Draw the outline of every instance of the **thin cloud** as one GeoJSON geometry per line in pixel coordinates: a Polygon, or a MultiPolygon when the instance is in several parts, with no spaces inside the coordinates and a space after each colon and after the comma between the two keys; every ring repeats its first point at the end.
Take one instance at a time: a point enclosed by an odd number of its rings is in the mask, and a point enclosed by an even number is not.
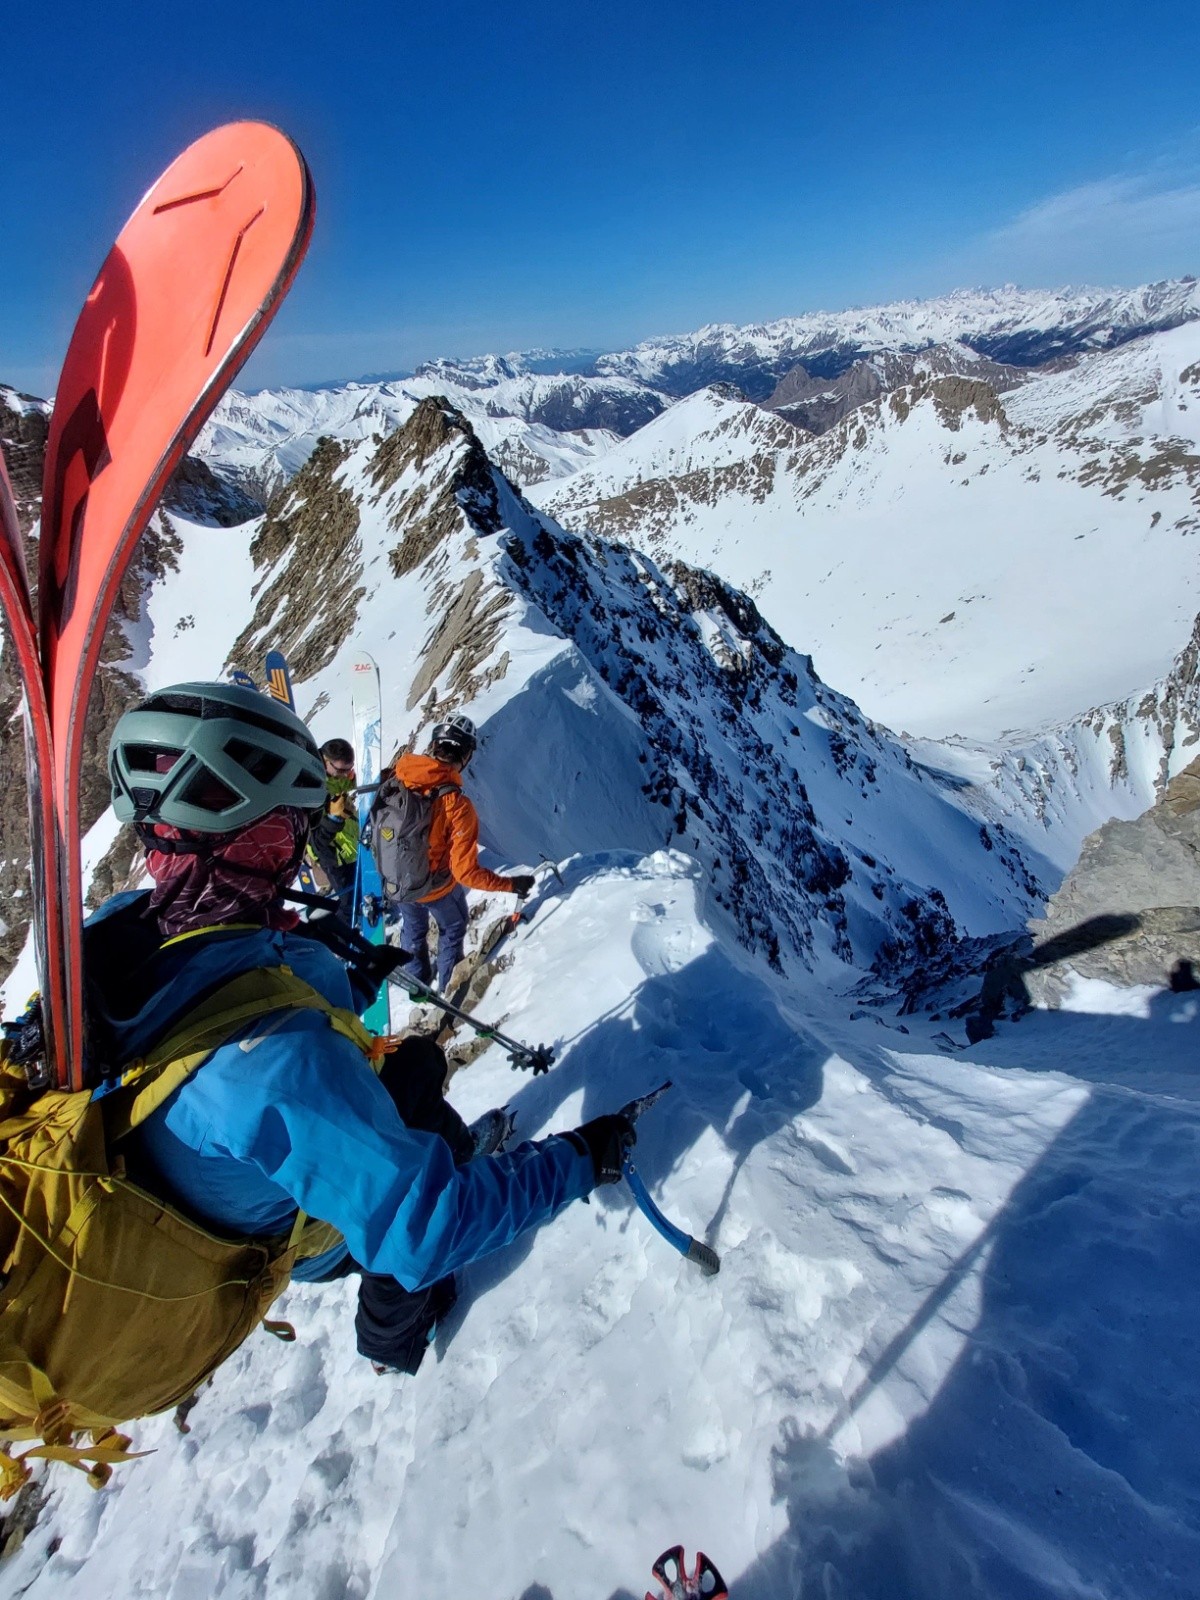
{"type": "Polygon", "coordinates": [[[976,280],[1036,283],[1115,283],[1154,280],[1200,270],[1200,166],[1186,172],[1156,168],[1142,173],[1110,176],[1055,194],[1029,207],[1008,223],[984,235],[964,252],[963,265],[976,280]]]}

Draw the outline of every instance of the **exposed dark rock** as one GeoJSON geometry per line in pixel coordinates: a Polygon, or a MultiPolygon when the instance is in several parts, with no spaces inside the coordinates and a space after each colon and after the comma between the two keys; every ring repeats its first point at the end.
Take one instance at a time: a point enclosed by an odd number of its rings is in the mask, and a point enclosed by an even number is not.
{"type": "Polygon", "coordinates": [[[416,569],[460,524],[464,510],[469,510],[473,524],[485,533],[495,533],[501,525],[494,470],[464,415],[442,398],[423,399],[407,423],[382,443],[369,470],[378,501],[394,489],[407,469],[425,467],[438,451],[460,451],[461,458],[453,461],[453,482],[425,473],[408,492],[391,498],[389,524],[403,535],[388,557],[395,577],[416,569]]]}
{"type": "Polygon", "coordinates": [[[251,497],[240,484],[216,475],[202,459],[186,455],[173,476],[163,497],[163,505],[193,521],[221,527],[233,527],[262,513],[264,506],[262,501],[251,497]]]}
{"type": "MultiPolygon", "coordinates": [[[[448,666],[454,666],[449,685],[452,700],[469,700],[485,683],[477,676],[479,664],[490,656],[500,635],[503,621],[512,608],[511,599],[503,590],[484,595],[481,571],[474,569],[436,623],[422,654],[421,665],[408,692],[407,707],[411,710],[426,697],[448,666]]],[[[501,659],[491,681],[503,676],[509,660],[506,653],[501,659]]]]}
{"type": "Polygon", "coordinates": [[[1162,800],[1136,820],[1108,822],[1084,841],[1079,861],[1050,902],[1044,918],[1029,925],[1035,940],[1027,986],[1032,997],[1048,1007],[1060,1004],[1067,991],[1071,972],[1123,986],[1138,984],[1167,986],[1182,963],[1200,965],[1200,761],[1199,757],[1168,785],[1162,800]],[[1106,936],[1089,941],[1081,936],[1100,927],[1106,936]]]}
{"type": "Polygon", "coordinates": [[[19,409],[9,404],[4,394],[0,392],[0,447],[3,451],[22,531],[27,536],[40,515],[43,469],[49,425],[49,406],[26,396],[19,397],[26,405],[19,409]]]}
{"type": "Polygon", "coordinates": [[[330,663],[352,634],[363,593],[358,501],[337,475],[353,447],[324,437],[294,480],[271,500],[261,528],[251,546],[255,567],[267,573],[251,620],[231,649],[229,663],[251,671],[268,647],[280,649],[287,655],[294,682],[301,683],[330,663]]]}

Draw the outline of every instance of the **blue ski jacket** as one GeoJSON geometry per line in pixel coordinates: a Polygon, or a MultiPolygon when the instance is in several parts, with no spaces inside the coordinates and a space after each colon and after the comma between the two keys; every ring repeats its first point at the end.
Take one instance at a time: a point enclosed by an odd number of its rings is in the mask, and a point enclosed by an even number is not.
{"type": "MultiPolygon", "coordinates": [[[[296,1268],[296,1278],[323,1278],[349,1253],[358,1264],[416,1290],[512,1241],[592,1189],[592,1161],[570,1140],[556,1136],[458,1167],[442,1138],[408,1128],[362,1053],[314,1011],[299,1010],[258,1020],[221,1048],[126,1140],[131,1175],[202,1224],[229,1236],[268,1236],[289,1228],[298,1208],[340,1229],[346,1244],[296,1268]]],[[[356,1008],[346,971],[330,951],[302,936],[255,928],[247,931],[214,930],[165,947],[154,958],[148,998],[105,1016],[120,1061],[142,1054],[208,990],[252,968],[286,965],[337,1007],[356,1008]]],[[[102,939],[102,923],[135,897],[118,894],[89,919],[89,929],[102,939]]]]}

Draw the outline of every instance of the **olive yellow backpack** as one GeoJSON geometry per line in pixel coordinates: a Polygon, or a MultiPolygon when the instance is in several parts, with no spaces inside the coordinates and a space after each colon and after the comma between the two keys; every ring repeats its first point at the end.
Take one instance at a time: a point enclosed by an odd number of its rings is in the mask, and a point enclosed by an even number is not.
{"type": "MultiPolygon", "coordinates": [[[[102,1095],[53,1089],[31,1091],[25,1073],[0,1052],[0,1499],[7,1499],[29,1478],[28,1458],[57,1459],[81,1468],[97,1488],[107,1481],[113,1462],[130,1459],[130,1439],[116,1431],[117,1425],[172,1408],[194,1392],[261,1322],[288,1281],[295,1260],[327,1251],[340,1237],[331,1227],[299,1215],[291,1231],[272,1238],[230,1239],[212,1233],[128,1179],[120,1141],[156,1109],[224,1043],[263,1014],[306,1007],[323,1011],[333,1027],[374,1059],[382,1048],[353,1014],[333,1006],[286,967],[252,969],[224,984],[183,1017],[145,1057],[129,1062],[102,1095]],[[28,1440],[40,1441],[16,1457],[4,1445],[28,1440]]],[[[295,1337],[287,1324],[265,1323],[283,1338],[295,1337]]]]}

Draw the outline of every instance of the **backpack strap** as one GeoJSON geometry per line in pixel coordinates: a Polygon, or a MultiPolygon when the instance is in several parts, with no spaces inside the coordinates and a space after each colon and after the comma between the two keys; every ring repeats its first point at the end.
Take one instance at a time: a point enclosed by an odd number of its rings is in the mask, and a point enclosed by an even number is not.
{"type": "Polygon", "coordinates": [[[355,1044],[374,1065],[381,1045],[352,1012],[335,1006],[285,965],[252,969],[221,985],[194,1007],[144,1056],[131,1061],[105,1091],[107,1132],[110,1140],[119,1140],[148,1118],[219,1048],[248,1024],[278,1012],[277,1027],[292,1010],[309,1009],[324,1013],[334,1030],[355,1044]]]}

